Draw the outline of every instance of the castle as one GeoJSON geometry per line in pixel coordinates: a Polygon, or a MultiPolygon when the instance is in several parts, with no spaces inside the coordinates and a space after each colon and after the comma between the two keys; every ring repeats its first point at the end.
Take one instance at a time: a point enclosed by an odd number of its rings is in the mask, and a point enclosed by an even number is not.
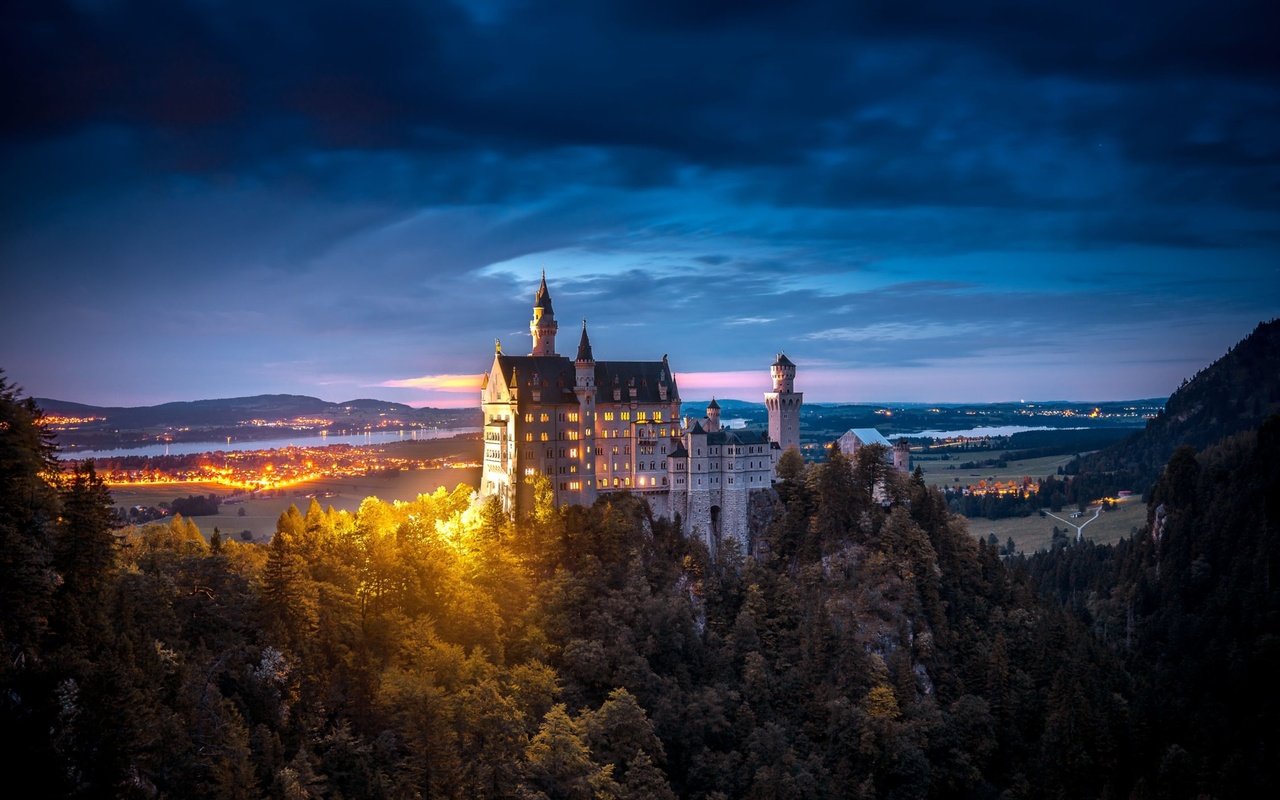
{"type": "Polygon", "coordinates": [[[602,494],[626,491],[645,497],[656,516],[680,520],[686,534],[702,536],[712,548],[725,535],[745,542],[751,493],[769,489],[775,480],[777,460],[786,448],[799,445],[799,416],[804,394],[794,391],[795,365],[780,353],[771,368],[772,390],[765,395],[769,431],[721,428],[719,404],[713,398],[701,419],[682,419],[678,385],[665,354],[660,361],[596,361],[584,320],[574,360],[555,352],[558,327],[544,273],[535,297],[530,328],[533,343],[530,355],[506,355],[498,342],[492,364],[482,380],[481,402],[484,419],[484,455],[480,496],[498,498],[510,514],[531,508],[533,487],[524,478],[539,474],[549,479],[556,504],[591,504],[602,494]]]}

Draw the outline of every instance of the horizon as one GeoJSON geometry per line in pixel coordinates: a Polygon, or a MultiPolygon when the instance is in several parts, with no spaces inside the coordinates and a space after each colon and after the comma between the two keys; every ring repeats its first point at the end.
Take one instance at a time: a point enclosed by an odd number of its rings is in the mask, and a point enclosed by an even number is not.
{"type": "Polygon", "coordinates": [[[1274,48],[1250,1],[1171,14],[1158,4],[1073,3],[1011,8],[925,3],[906,13],[891,6],[815,2],[775,9],[620,4],[388,3],[350,15],[237,0],[215,6],[178,0],[158,14],[132,4],[42,5],[9,12],[0,34],[11,68],[11,113],[0,130],[0,162],[7,177],[0,248],[7,289],[0,301],[0,367],[37,397],[90,397],[115,405],[151,405],[184,397],[287,393],[334,397],[376,393],[396,402],[454,408],[469,405],[496,338],[525,353],[534,288],[545,269],[567,349],[584,317],[601,360],[653,360],[668,352],[688,391],[725,396],[762,392],[773,353],[788,352],[808,400],[824,402],[1001,402],[1023,397],[1163,397],[1280,310],[1280,92],[1274,48]]]}
{"type": "MultiPolygon", "coordinates": [[[[918,401],[896,400],[805,400],[804,407],[846,406],[957,407],[987,405],[1033,405],[1144,402],[1166,402],[1170,395],[1161,396],[1104,398],[1091,397],[1075,399],[1059,398],[1046,399],[1026,398],[985,401],[918,401]]],[[[417,409],[433,409],[450,410],[473,407],[479,409],[479,404],[433,405],[409,403],[371,396],[346,397],[342,399],[331,399],[314,395],[283,392],[168,400],[140,405],[123,405],[43,396],[26,393],[25,387],[18,385],[23,394],[37,401],[49,401],[103,408],[144,408],[170,404],[221,401],[277,396],[305,397],[337,405],[364,401],[399,403],[417,409]]],[[[763,401],[744,400],[738,397],[709,396],[680,400],[682,405],[700,405],[714,399],[721,403],[738,403],[764,407],[763,401]]]]}

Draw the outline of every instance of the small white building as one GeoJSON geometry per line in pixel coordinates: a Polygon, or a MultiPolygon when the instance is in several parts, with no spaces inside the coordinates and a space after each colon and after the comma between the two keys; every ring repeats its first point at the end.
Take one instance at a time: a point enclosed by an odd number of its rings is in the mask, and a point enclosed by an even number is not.
{"type": "Polygon", "coordinates": [[[909,444],[905,438],[900,438],[896,444],[890,441],[874,428],[855,428],[847,431],[838,438],[837,443],[842,453],[851,458],[860,447],[873,444],[883,445],[888,450],[885,457],[887,463],[891,463],[895,470],[905,473],[910,471],[910,455],[909,444]]]}

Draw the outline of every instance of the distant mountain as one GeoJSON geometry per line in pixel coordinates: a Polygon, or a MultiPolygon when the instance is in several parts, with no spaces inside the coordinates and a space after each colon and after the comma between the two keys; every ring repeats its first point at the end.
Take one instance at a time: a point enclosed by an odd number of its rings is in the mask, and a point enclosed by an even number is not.
{"type": "Polygon", "coordinates": [[[1163,411],[1149,421],[1144,429],[1124,440],[1082,459],[1078,467],[1080,474],[1094,479],[1109,476],[1139,491],[1151,486],[1176,448],[1185,444],[1200,449],[1236,433],[1258,428],[1267,417],[1280,412],[1280,318],[1263,323],[1222,357],[1187,381],[1170,397],[1163,411]]]}
{"type": "Polygon", "coordinates": [[[226,438],[261,439],[280,435],[281,429],[332,433],[376,428],[467,427],[479,425],[480,415],[478,408],[451,409],[415,408],[404,404],[366,398],[334,403],[304,395],[274,394],[179,402],[137,407],[107,407],[36,397],[36,401],[53,420],[51,425],[64,449],[126,447],[157,441],[208,441],[226,438]],[[59,423],[58,417],[77,419],[59,423]]]}
{"type": "Polygon", "coordinates": [[[268,394],[242,397],[173,402],[150,406],[126,407],[105,407],[46,398],[36,398],[36,402],[48,413],[106,417],[114,428],[149,427],[159,425],[219,425],[234,424],[249,419],[273,419],[312,415],[331,416],[337,419],[368,414],[388,413],[427,420],[439,415],[442,410],[429,408],[417,409],[404,404],[370,399],[359,399],[335,404],[308,395],[268,394]]]}

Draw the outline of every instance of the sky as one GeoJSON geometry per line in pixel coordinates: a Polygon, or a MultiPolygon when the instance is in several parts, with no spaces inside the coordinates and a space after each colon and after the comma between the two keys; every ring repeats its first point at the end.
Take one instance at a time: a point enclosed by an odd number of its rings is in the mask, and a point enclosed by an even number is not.
{"type": "Polygon", "coordinates": [[[447,406],[474,405],[497,338],[507,353],[528,353],[532,295],[545,269],[560,327],[559,351],[572,356],[585,317],[597,359],[646,360],[668,354],[685,398],[760,398],[777,351],[795,360],[806,402],[1096,400],[1165,396],[1280,309],[1280,56],[1270,2],[1039,2],[1012,0],[793,3],[602,0],[341,3],[244,0],[39,0],[6,3],[0,11],[0,58],[5,108],[0,144],[0,368],[31,395],[111,406],[278,392],[447,406]]]}

